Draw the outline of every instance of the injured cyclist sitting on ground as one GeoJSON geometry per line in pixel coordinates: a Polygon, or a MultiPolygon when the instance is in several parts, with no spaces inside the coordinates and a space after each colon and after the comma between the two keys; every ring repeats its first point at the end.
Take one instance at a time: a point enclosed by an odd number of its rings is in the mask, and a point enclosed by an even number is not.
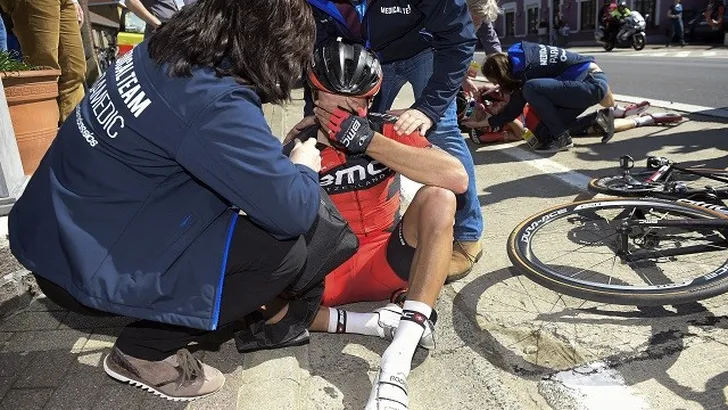
{"type": "MultiPolygon", "coordinates": [[[[334,41],[316,49],[308,80],[314,91],[322,160],[320,183],[359,239],[359,248],[356,254],[326,277],[322,305],[312,325],[311,331],[371,335],[393,340],[384,353],[366,409],[408,409],[408,397],[406,381],[411,369],[411,361],[418,344],[426,349],[434,348],[434,306],[447,275],[452,249],[456,195],[467,191],[468,177],[463,166],[456,158],[432,145],[417,131],[408,135],[398,135],[393,128],[397,117],[366,112],[381,84],[382,74],[377,57],[362,46],[334,41]],[[349,312],[331,307],[354,302],[385,300],[406,289],[403,306],[392,303],[371,313],[349,312]],[[401,218],[398,173],[423,184],[401,218]]],[[[298,135],[294,129],[289,137],[298,135]]]]}

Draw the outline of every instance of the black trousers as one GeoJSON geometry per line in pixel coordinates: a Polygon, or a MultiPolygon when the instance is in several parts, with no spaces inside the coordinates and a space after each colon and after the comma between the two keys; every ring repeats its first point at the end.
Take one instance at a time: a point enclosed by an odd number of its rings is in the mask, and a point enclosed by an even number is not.
{"type": "MultiPolygon", "coordinates": [[[[247,315],[280,295],[296,277],[306,262],[306,248],[304,238],[296,238],[288,240],[278,240],[245,218],[240,217],[234,232],[223,286],[218,327],[218,332],[222,332],[224,327],[242,319],[247,315]]],[[[127,325],[122,331],[116,342],[116,346],[124,353],[140,359],[155,361],[162,360],[192,342],[200,341],[214,332],[165,324],[147,320],[140,320],[127,325]]],[[[111,314],[93,309],[80,304],[64,289],[36,275],[39,286],[47,297],[60,306],[78,313],[95,316],[111,314]]]]}

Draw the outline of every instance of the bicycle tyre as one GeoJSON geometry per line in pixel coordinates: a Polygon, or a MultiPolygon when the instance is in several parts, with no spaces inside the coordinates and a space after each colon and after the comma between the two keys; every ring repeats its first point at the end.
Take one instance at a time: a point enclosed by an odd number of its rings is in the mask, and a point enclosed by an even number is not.
{"type": "MultiPolygon", "coordinates": [[[[639,186],[625,185],[622,175],[612,175],[591,179],[588,184],[588,190],[592,192],[615,196],[628,197],[639,197],[653,195],[663,195],[668,199],[683,197],[690,194],[690,190],[686,195],[680,195],[664,191],[665,186],[665,182],[660,181],[651,183],[647,186],[639,186]]],[[[631,173],[632,177],[640,181],[646,180],[657,171],[642,171],[631,173]]],[[[701,169],[699,171],[723,177],[728,179],[728,171],[713,169],[701,169]]],[[[691,174],[680,173],[679,171],[675,170],[672,175],[671,181],[681,181],[680,176],[685,176],[689,181],[691,174]],[[673,177],[678,174],[677,178],[673,177]]]]}
{"type": "Polygon", "coordinates": [[[514,266],[527,277],[540,285],[557,292],[581,299],[603,303],[637,306],[656,306],[682,304],[704,299],[728,292],[728,260],[711,272],[677,286],[663,286],[617,289],[610,285],[602,285],[566,277],[555,270],[543,265],[539,260],[535,261],[531,251],[531,239],[543,226],[571,215],[578,215],[582,210],[591,212],[595,209],[634,205],[691,214],[704,218],[728,220],[728,216],[716,211],[690,204],[650,198],[633,199],[629,198],[610,198],[600,200],[588,200],[559,205],[533,215],[520,223],[511,233],[507,242],[507,253],[514,266]]]}

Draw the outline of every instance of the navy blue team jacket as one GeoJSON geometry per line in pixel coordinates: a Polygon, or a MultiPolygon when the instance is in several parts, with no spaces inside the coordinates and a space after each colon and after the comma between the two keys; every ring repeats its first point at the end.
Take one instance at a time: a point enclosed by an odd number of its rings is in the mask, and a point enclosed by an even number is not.
{"type": "Polygon", "coordinates": [[[279,238],[296,237],[308,231],[318,213],[319,197],[318,175],[309,168],[293,164],[282,153],[282,147],[265,122],[259,97],[253,90],[207,68],[195,68],[191,77],[173,78],[150,59],[145,41],[108,70],[66,121],[9,217],[11,251],[27,269],[67,290],[79,302],[90,307],[117,314],[207,330],[217,329],[224,273],[239,207],[255,222],[279,238]]]}
{"type": "Polygon", "coordinates": [[[337,37],[342,37],[355,42],[361,42],[375,52],[383,64],[410,58],[429,48],[434,49],[434,64],[435,70],[429,84],[413,107],[420,110],[435,123],[439,121],[460,88],[469,64],[473,56],[477,40],[474,27],[465,0],[365,0],[362,4],[366,5],[357,9],[361,23],[360,32],[353,32],[332,0],[307,0],[313,7],[317,28],[317,45],[327,42],[337,37]]]}

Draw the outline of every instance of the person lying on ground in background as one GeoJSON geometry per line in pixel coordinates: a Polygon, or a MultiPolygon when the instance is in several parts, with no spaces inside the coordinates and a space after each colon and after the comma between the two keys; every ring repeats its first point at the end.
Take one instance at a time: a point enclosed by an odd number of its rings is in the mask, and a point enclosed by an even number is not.
{"type": "MultiPolygon", "coordinates": [[[[473,112],[464,112],[461,124],[468,129],[472,141],[478,145],[487,143],[517,141],[527,138],[525,134],[538,126],[539,120],[535,113],[526,105],[521,116],[501,129],[496,129],[479,127],[478,119],[490,115],[498,113],[507,103],[509,96],[505,95],[496,88],[482,87],[483,91],[480,96],[480,103],[467,102],[463,92],[459,99],[464,106],[474,106],[473,112]]],[[[618,104],[615,109],[614,130],[610,132],[603,110],[599,110],[580,116],[568,127],[572,136],[580,136],[601,135],[605,144],[615,132],[625,131],[641,126],[674,124],[682,120],[682,116],[674,113],[644,113],[650,106],[648,100],[624,106],[618,104]],[[631,116],[636,118],[625,118],[631,116]]]]}
{"type": "Polygon", "coordinates": [[[353,333],[383,337],[393,341],[383,354],[366,410],[408,409],[408,395],[406,381],[411,368],[411,361],[418,344],[428,349],[434,347],[434,306],[447,275],[451,255],[456,206],[456,195],[468,190],[468,175],[458,159],[433,145],[418,131],[402,135],[395,131],[396,116],[367,112],[381,85],[382,73],[377,56],[362,46],[338,39],[316,49],[308,81],[314,95],[321,159],[320,183],[359,239],[358,253],[325,277],[322,306],[309,330],[334,333],[353,333]],[[354,302],[384,300],[408,287],[402,307],[392,303],[371,313],[348,312],[333,307],[354,302]],[[398,173],[423,184],[401,218],[398,173]]]}

